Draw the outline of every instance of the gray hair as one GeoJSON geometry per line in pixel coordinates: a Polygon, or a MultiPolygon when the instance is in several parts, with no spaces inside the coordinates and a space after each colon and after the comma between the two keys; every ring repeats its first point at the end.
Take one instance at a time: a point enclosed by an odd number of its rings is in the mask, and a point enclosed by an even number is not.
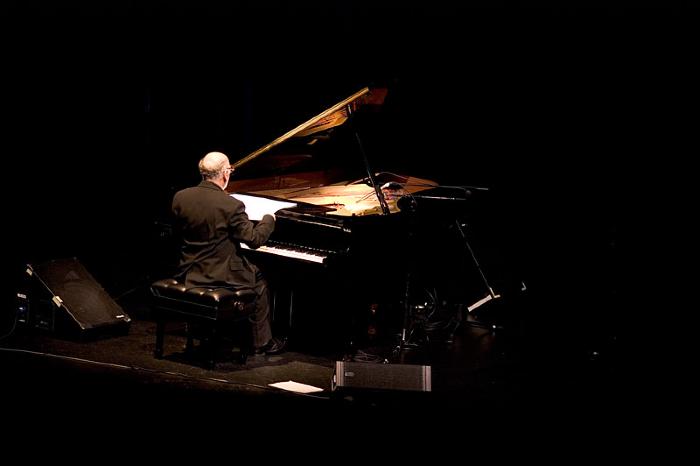
{"type": "Polygon", "coordinates": [[[212,179],[218,177],[224,170],[229,168],[230,164],[228,157],[223,152],[209,152],[200,160],[198,165],[200,174],[204,180],[212,179]]]}

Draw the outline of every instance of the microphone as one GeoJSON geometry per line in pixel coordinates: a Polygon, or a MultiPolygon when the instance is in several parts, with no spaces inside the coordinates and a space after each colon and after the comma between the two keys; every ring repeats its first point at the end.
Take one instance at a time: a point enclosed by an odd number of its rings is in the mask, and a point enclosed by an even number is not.
{"type": "Polygon", "coordinates": [[[389,182],[388,182],[381,186],[381,189],[385,189],[398,190],[403,188],[403,187],[400,183],[393,181],[389,182]]]}

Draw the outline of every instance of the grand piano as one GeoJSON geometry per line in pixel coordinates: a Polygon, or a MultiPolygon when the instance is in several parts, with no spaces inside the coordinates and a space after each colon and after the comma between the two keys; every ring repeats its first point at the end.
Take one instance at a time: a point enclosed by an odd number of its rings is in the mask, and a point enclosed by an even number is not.
{"type": "Polygon", "coordinates": [[[363,148],[360,136],[350,119],[383,103],[387,90],[364,88],[232,164],[235,170],[226,190],[231,193],[241,193],[294,202],[297,206],[277,212],[278,224],[267,246],[257,251],[321,263],[335,254],[348,253],[358,225],[381,225],[388,222],[380,217],[391,216],[401,211],[399,200],[404,196],[435,187],[437,183],[430,180],[391,173],[374,173],[363,148]],[[308,249],[309,257],[302,253],[308,249]]]}
{"type": "Polygon", "coordinates": [[[232,164],[235,170],[227,188],[228,192],[291,202],[296,206],[277,211],[275,230],[266,245],[256,250],[243,250],[263,271],[273,289],[273,316],[277,326],[283,320],[291,329],[304,325],[301,321],[318,322],[322,316],[336,315],[341,326],[356,321],[356,316],[379,303],[398,303],[402,298],[417,249],[415,243],[415,216],[410,212],[419,193],[431,193],[438,185],[434,181],[409,175],[375,171],[365,150],[357,120],[382,107],[387,93],[385,88],[363,88],[232,164]]]}

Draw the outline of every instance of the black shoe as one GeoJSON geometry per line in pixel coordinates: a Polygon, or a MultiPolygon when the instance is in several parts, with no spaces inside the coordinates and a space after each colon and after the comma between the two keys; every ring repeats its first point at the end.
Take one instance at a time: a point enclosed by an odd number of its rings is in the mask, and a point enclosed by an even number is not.
{"type": "Polygon", "coordinates": [[[265,354],[269,355],[278,354],[284,351],[287,343],[287,339],[279,339],[273,336],[267,344],[261,347],[255,348],[255,354],[265,354]]]}

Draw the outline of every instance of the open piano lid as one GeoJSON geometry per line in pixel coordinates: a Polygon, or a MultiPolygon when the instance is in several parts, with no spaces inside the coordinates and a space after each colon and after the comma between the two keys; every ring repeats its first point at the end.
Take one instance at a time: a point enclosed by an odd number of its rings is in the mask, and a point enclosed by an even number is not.
{"type": "MultiPolygon", "coordinates": [[[[370,89],[366,87],[362,89],[232,164],[235,170],[227,188],[228,192],[245,193],[281,199],[314,206],[332,214],[343,216],[381,214],[382,210],[373,187],[366,183],[366,169],[357,139],[346,123],[351,114],[357,113],[382,105],[388,91],[384,88],[370,89]]],[[[398,211],[396,201],[400,195],[425,190],[437,185],[434,181],[393,174],[382,174],[377,176],[377,183],[397,182],[403,187],[399,190],[387,188],[384,192],[391,212],[398,211]]]]}

